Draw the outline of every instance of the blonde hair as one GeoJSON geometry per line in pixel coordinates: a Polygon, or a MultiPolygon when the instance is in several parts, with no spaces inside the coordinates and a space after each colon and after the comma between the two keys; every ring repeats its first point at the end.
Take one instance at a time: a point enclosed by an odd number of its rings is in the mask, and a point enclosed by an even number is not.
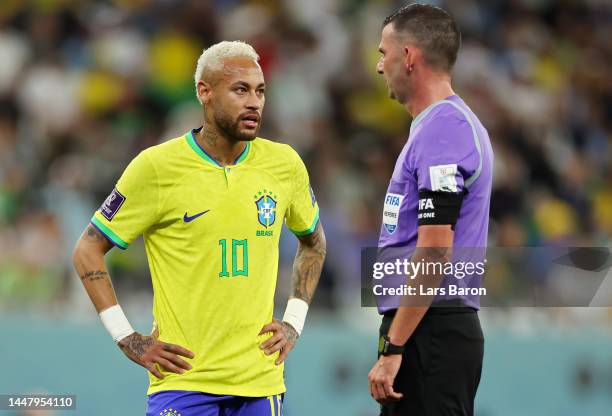
{"type": "Polygon", "coordinates": [[[204,72],[213,72],[223,69],[223,60],[227,58],[243,57],[250,58],[256,61],[259,61],[259,56],[253,47],[248,43],[241,41],[223,41],[213,45],[207,49],[204,49],[198,60],[194,76],[196,91],[196,95],[199,101],[200,101],[197,91],[197,84],[202,78],[204,72]]]}

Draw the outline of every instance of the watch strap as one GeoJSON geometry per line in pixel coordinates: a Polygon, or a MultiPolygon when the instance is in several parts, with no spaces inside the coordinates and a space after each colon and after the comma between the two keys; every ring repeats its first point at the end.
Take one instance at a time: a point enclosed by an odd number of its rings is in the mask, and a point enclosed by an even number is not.
{"type": "Polygon", "coordinates": [[[394,355],[403,354],[405,347],[397,345],[391,343],[388,335],[381,335],[379,343],[379,353],[383,355],[394,355]]]}

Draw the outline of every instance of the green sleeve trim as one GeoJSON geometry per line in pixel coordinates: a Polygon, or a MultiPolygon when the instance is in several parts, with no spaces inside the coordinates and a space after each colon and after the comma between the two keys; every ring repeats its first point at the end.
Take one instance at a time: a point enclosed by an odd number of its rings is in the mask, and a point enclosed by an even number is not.
{"type": "Polygon", "coordinates": [[[291,229],[290,230],[298,237],[304,237],[309,235],[313,233],[314,232],[319,221],[319,210],[317,207],[317,211],[314,219],[311,226],[307,229],[303,231],[298,232],[291,229]]]}
{"type": "Polygon", "coordinates": [[[129,245],[114,232],[108,227],[104,224],[98,219],[94,215],[91,219],[91,223],[101,232],[105,235],[105,237],[115,245],[121,249],[125,250],[129,245]]]}

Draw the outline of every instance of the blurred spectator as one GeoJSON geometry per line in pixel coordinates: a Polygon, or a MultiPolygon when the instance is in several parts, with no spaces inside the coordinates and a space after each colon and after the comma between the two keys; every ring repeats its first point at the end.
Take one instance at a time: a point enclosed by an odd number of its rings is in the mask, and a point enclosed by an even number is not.
{"type": "MultiPolygon", "coordinates": [[[[381,21],[402,2],[284,0],[277,2],[245,1],[117,0],[101,2],[40,1],[4,1],[0,7],[0,251],[0,306],[9,305],[8,299],[38,305],[75,304],[82,295],[68,263],[72,246],[94,210],[102,202],[125,166],[139,151],[197,126],[202,112],[195,98],[192,74],[201,49],[223,39],[242,39],[256,45],[269,89],[262,136],[294,145],[307,161],[328,233],[329,255],[322,287],[322,307],[355,306],[347,298],[359,293],[359,248],[377,243],[383,196],[396,157],[406,139],[409,123],[399,105],[388,99],[386,88],[375,70],[381,21]]],[[[456,16],[464,35],[463,46],[455,71],[455,89],[477,113],[490,132],[496,155],[495,180],[491,210],[491,244],[504,246],[570,244],[609,245],[612,228],[612,79],[609,75],[612,58],[612,8],[607,1],[501,1],[458,0],[437,2],[456,16]]],[[[129,252],[125,260],[111,260],[113,276],[120,285],[127,280],[134,293],[149,289],[145,261],[129,252]]],[[[284,249],[284,264],[294,254],[284,249]]]]}

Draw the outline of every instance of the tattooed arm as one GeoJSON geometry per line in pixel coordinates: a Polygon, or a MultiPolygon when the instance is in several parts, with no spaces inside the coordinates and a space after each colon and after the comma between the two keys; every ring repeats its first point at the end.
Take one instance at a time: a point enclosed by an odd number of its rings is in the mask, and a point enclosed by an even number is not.
{"type": "MultiPolygon", "coordinates": [[[[73,264],[97,312],[99,313],[117,304],[117,299],[104,260],[104,255],[114,246],[96,228],[89,224],[76,244],[73,254],[73,264]]],[[[158,378],[163,378],[163,374],[159,370],[157,364],[167,371],[178,373],[191,369],[190,365],[178,357],[179,355],[193,359],[193,353],[180,346],[159,341],[156,336],[146,336],[135,332],[120,340],[118,345],[128,358],[147,369],[158,378]]]]}
{"type": "Polygon", "coordinates": [[[73,254],[73,264],[88,294],[98,313],[116,304],[117,300],[115,294],[104,260],[104,255],[114,246],[96,229],[90,223],[82,234],[75,247],[73,254]]]}
{"type": "MultiPolygon", "coordinates": [[[[299,237],[299,243],[293,266],[292,289],[291,298],[296,298],[310,304],[320,277],[326,253],[326,238],[320,221],[314,232],[306,237],[299,237]]],[[[261,333],[272,332],[273,336],[264,342],[261,347],[267,355],[280,351],[276,364],[282,363],[295,344],[299,335],[297,330],[292,325],[285,321],[273,320],[273,322],[263,327],[261,333]]]]}
{"type": "Polygon", "coordinates": [[[326,241],[324,232],[320,221],[314,232],[307,236],[299,238],[299,244],[293,266],[292,287],[292,297],[301,299],[310,304],[320,277],[326,253],[326,241]]]}

